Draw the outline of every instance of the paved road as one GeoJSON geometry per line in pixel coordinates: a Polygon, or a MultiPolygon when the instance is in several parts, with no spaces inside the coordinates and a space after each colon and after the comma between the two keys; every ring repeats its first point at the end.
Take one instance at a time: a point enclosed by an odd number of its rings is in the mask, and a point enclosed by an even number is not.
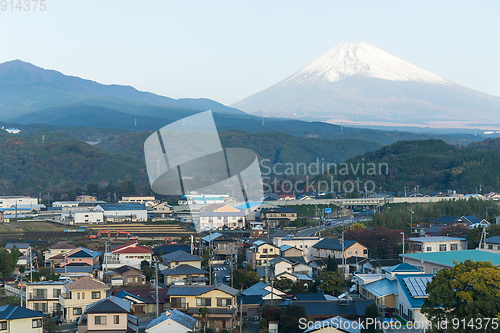
{"type": "Polygon", "coordinates": [[[216,280],[219,282],[223,282],[223,278],[226,276],[227,276],[231,275],[230,268],[230,266],[228,265],[220,265],[216,266],[213,266],[212,268],[214,272],[216,280]]]}
{"type": "MultiPolygon", "coordinates": [[[[339,218],[335,218],[337,219],[329,219],[330,224],[329,226],[323,225],[320,226],[302,230],[297,232],[296,236],[306,237],[310,237],[315,235],[320,231],[339,226],[341,226],[343,222],[343,219],[339,218]]],[[[358,214],[354,216],[353,221],[354,223],[359,221],[368,220],[366,215],[358,214]]],[[[345,225],[347,225],[351,223],[351,219],[349,218],[345,218],[345,225]]],[[[368,217],[371,221],[371,216],[368,217]]]]}

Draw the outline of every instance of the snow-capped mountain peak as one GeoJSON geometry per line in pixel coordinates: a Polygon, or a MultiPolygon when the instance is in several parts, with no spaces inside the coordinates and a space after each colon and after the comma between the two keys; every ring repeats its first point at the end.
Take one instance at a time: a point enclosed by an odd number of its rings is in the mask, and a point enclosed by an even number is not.
{"type": "Polygon", "coordinates": [[[345,78],[353,76],[360,75],[393,81],[412,81],[424,83],[447,84],[451,82],[400,59],[380,49],[369,43],[361,42],[356,43],[343,43],[338,45],[315,60],[286,81],[311,82],[319,80],[333,82],[338,82],[345,78]]]}

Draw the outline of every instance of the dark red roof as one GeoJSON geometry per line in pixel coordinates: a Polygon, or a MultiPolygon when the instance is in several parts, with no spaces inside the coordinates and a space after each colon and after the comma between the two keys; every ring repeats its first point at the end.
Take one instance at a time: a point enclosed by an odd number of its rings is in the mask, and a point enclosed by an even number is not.
{"type": "Polygon", "coordinates": [[[149,247],[143,246],[138,244],[137,241],[133,241],[135,242],[132,242],[115,247],[110,251],[113,253],[153,253],[153,252],[149,247]]]}

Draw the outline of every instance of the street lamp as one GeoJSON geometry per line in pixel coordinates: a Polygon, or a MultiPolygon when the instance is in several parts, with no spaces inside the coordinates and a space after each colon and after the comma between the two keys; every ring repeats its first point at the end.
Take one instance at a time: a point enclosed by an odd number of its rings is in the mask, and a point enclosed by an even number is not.
{"type": "MultiPolygon", "coordinates": [[[[402,249],[403,255],[406,253],[404,252],[405,246],[405,241],[404,232],[400,232],[400,233],[402,236],[403,241],[402,242],[402,249]]],[[[404,256],[403,258],[404,261],[404,256]]]]}

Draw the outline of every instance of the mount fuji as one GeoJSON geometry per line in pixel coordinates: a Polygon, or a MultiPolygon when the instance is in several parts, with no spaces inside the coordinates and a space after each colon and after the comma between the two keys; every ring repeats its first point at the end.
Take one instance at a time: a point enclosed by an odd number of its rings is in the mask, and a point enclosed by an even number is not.
{"type": "Polygon", "coordinates": [[[236,103],[231,106],[247,112],[268,117],[281,117],[320,120],[338,124],[354,125],[406,127],[459,128],[471,128],[500,129],[500,98],[479,92],[454,83],[400,59],[368,43],[343,43],[332,49],[296,73],[276,84],[236,103]]]}

